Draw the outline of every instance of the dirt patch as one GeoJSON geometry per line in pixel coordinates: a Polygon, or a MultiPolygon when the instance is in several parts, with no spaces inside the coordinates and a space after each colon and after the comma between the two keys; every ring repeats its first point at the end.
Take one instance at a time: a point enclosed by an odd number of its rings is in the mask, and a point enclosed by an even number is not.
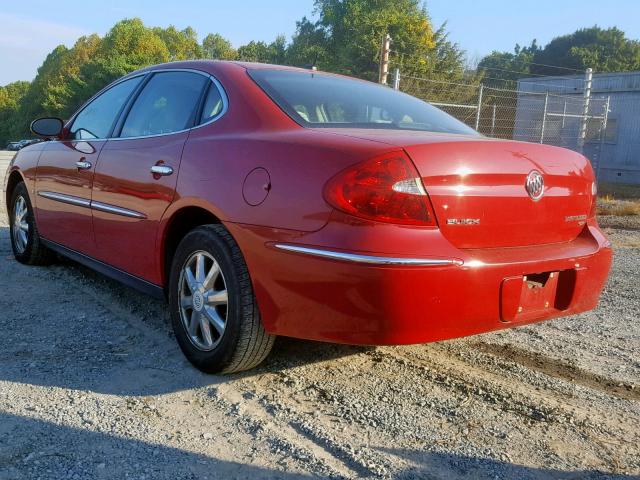
{"type": "Polygon", "coordinates": [[[640,401],[640,386],[616,381],[576,367],[548,357],[510,345],[495,345],[478,342],[469,345],[484,352],[519,364],[529,369],[541,372],[546,375],[577,384],[623,399],[640,401]]]}

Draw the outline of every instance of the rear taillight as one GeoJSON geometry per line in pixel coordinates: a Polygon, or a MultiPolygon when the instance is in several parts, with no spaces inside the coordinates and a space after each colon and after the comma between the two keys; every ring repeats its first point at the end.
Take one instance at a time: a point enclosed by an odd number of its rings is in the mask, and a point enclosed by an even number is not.
{"type": "Polygon", "coordinates": [[[436,226],[428,196],[422,184],[419,174],[410,159],[402,152],[394,152],[352,166],[341,172],[331,179],[325,187],[325,198],[333,207],[352,215],[382,222],[410,225],[436,226]]]}

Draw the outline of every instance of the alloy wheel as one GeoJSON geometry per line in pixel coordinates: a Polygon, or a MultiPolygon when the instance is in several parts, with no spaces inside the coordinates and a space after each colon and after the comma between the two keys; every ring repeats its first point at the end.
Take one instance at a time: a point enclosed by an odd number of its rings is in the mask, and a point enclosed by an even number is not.
{"type": "Polygon", "coordinates": [[[219,264],[212,255],[204,251],[198,251],[189,256],[180,273],[179,288],[180,316],[184,327],[192,344],[201,351],[212,351],[221,340],[226,327],[228,308],[228,297],[227,286],[219,264]]]}
{"type": "Polygon", "coordinates": [[[18,196],[14,204],[13,225],[13,239],[16,250],[20,254],[24,253],[27,247],[29,234],[29,226],[27,219],[28,210],[26,201],[23,196],[18,196]]]}

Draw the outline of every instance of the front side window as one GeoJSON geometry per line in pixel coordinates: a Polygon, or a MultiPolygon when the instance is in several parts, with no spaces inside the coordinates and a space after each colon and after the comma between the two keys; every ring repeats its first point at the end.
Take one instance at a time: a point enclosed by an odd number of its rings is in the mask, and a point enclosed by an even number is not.
{"type": "Polygon", "coordinates": [[[474,130],[446,113],[419,99],[378,84],[332,75],[310,72],[265,69],[248,71],[251,77],[287,114],[300,124],[306,127],[400,129],[461,134],[477,134],[474,130]]]}
{"type": "Polygon", "coordinates": [[[203,75],[189,72],[164,72],[155,74],[145,86],[131,108],[122,128],[120,137],[136,137],[172,133],[190,128],[193,123],[201,96],[207,80],[203,75]]]}
{"type": "Polygon", "coordinates": [[[89,103],[76,117],[70,129],[69,139],[103,139],[108,137],[119,113],[131,94],[142,80],[143,77],[135,77],[119,83],[112,87],[89,103]]]}

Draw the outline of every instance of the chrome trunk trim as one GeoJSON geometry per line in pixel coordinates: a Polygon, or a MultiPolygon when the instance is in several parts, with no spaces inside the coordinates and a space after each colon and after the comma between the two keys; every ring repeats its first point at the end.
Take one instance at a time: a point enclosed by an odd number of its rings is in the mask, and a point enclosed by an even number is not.
{"type": "Polygon", "coordinates": [[[462,260],[454,259],[420,258],[388,257],[386,256],[376,256],[344,252],[286,244],[277,243],[272,245],[278,249],[296,253],[300,253],[315,256],[337,260],[368,264],[377,265],[418,266],[436,266],[459,265],[463,264],[462,260]]]}

